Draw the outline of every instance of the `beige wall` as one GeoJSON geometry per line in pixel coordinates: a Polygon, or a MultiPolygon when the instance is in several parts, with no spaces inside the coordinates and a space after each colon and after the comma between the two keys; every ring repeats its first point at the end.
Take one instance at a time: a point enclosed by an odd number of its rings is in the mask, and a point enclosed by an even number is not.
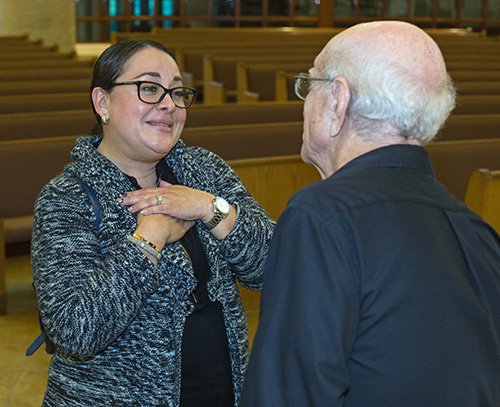
{"type": "Polygon", "coordinates": [[[0,0],[0,35],[23,35],[28,34],[31,40],[42,40],[44,45],[58,45],[61,52],[69,52],[74,50],[76,39],[75,4],[75,0],[0,0]]]}

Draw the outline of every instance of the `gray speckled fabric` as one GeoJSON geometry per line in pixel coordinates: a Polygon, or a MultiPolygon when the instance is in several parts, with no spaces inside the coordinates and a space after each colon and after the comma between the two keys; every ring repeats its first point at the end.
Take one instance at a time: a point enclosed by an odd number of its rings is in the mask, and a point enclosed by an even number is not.
{"type": "MultiPolygon", "coordinates": [[[[193,311],[189,296],[196,283],[190,275],[190,261],[178,242],[164,246],[159,266],[155,266],[125,237],[136,229],[136,217],[116,201],[124,192],[134,189],[129,180],[115,165],[97,152],[99,137],[91,136],[78,139],[72,154],[74,161],[44,187],[36,202],[32,247],[32,269],[42,319],[48,334],[58,347],[51,360],[44,406],[178,406],[180,393],[180,348],[185,318],[193,311]],[[95,217],[90,203],[80,184],[72,175],[82,178],[97,194],[102,214],[98,237],[95,228],[95,217]]],[[[238,217],[233,231],[222,241],[217,241],[200,221],[196,225],[212,271],[208,286],[210,298],[222,302],[229,344],[235,395],[235,406],[239,405],[244,372],[248,358],[248,338],[246,318],[236,283],[236,278],[245,288],[260,289],[264,264],[274,223],[247,191],[236,175],[221,158],[201,148],[185,146],[180,140],[166,159],[181,184],[222,196],[237,209],[238,217]]]]}

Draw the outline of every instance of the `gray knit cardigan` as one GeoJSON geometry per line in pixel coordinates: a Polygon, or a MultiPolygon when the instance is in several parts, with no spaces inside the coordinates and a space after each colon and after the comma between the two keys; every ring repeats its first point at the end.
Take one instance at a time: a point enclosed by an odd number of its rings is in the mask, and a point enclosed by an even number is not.
{"type": "MultiPolygon", "coordinates": [[[[32,271],[42,320],[50,338],[59,346],[51,359],[44,406],[178,406],[180,395],[180,348],[185,319],[193,310],[190,294],[196,286],[190,262],[179,242],[165,245],[159,265],[155,266],[126,237],[136,229],[136,217],[116,201],[123,192],[133,190],[131,182],[115,165],[97,152],[98,136],[79,138],[72,153],[74,161],[65,167],[64,172],[45,186],[36,201],[32,247],[32,271]],[[95,215],[85,192],[73,175],[83,179],[97,194],[102,214],[98,235],[95,226],[95,215]]],[[[199,220],[195,224],[206,252],[211,272],[208,288],[210,299],[222,303],[230,351],[236,407],[240,402],[240,396],[248,355],[248,335],[246,318],[236,282],[236,278],[246,289],[261,289],[263,267],[275,223],[251,196],[237,176],[221,158],[199,147],[188,147],[180,140],[165,159],[181,184],[223,197],[237,209],[237,220],[232,232],[222,241],[217,241],[199,220]]]]}

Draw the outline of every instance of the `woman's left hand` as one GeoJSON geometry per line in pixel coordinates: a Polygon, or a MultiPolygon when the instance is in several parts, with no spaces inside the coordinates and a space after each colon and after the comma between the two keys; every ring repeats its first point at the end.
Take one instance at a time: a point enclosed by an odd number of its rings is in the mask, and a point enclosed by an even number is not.
{"type": "Polygon", "coordinates": [[[129,211],[133,213],[140,212],[145,215],[159,213],[169,215],[176,218],[184,220],[195,220],[199,219],[204,223],[208,223],[213,216],[213,206],[212,201],[214,196],[207,192],[190,188],[182,185],[173,185],[161,180],[159,188],[147,188],[129,192],[124,197],[120,199],[121,204],[125,206],[130,206],[129,211]]]}

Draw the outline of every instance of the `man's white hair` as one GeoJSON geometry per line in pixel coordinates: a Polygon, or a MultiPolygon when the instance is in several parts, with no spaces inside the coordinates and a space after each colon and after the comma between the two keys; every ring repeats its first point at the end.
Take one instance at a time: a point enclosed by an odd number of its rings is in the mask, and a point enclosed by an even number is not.
{"type": "Polygon", "coordinates": [[[444,82],[434,89],[429,89],[422,81],[403,68],[396,65],[382,55],[366,55],[353,47],[344,46],[339,47],[333,47],[322,71],[323,78],[345,77],[351,92],[351,98],[348,109],[348,118],[356,127],[358,134],[369,140],[383,133],[396,133],[410,140],[417,140],[423,145],[432,141],[455,106],[456,92],[450,77],[446,74],[444,82]]]}

